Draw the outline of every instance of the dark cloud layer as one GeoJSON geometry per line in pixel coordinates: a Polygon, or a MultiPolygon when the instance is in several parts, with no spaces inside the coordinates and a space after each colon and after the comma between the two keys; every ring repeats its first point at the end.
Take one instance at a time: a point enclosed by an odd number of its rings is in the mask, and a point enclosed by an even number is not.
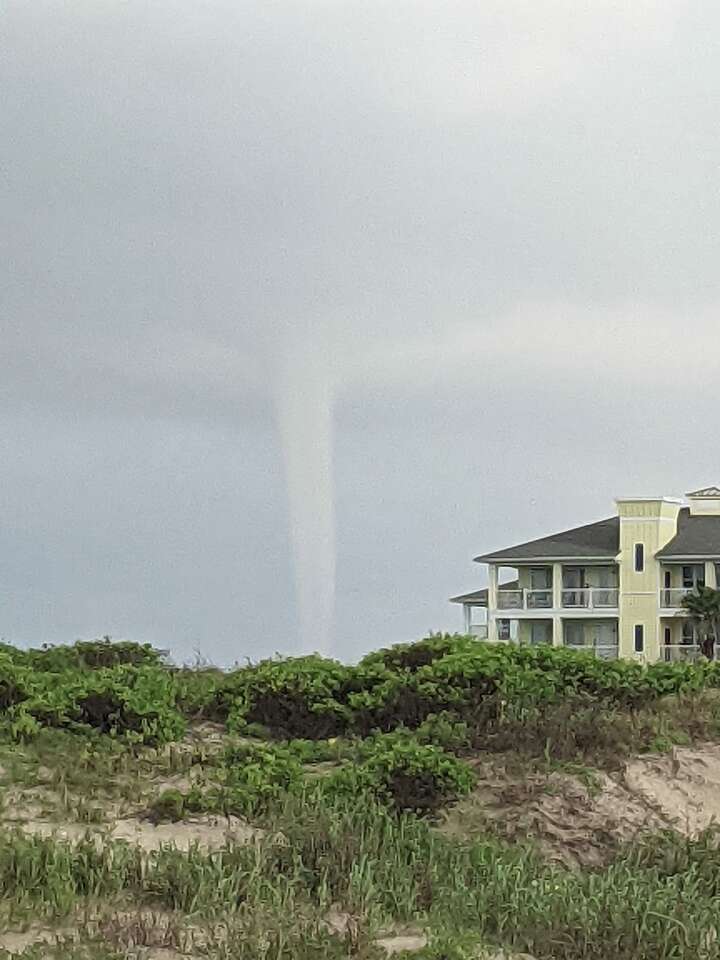
{"type": "Polygon", "coordinates": [[[720,128],[716,121],[720,78],[715,45],[720,15],[710,3],[430,2],[75,2],[10,0],[3,10],[0,137],[3,262],[0,399],[2,575],[0,630],[8,639],[37,642],[105,632],[150,639],[186,656],[196,646],[219,661],[294,647],[297,623],[283,468],[274,405],[289,364],[327,377],[334,387],[338,651],[344,656],[459,621],[444,599],[477,579],[468,559],[476,552],[608,513],[614,494],[677,491],[720,480],[717,450],[707,437],[716,412],[720,128]]]}

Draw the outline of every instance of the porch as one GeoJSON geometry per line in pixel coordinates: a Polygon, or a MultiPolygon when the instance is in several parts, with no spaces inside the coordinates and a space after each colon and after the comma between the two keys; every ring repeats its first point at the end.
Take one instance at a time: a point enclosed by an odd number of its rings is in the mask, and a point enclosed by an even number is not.
{"type": "MultiPolygon", "coordinates": [[[[660,623],[661,651],[661,658],[666,662],[694,662],[702,655],[701,638],[697,627],[689,618],[676,617],[661,617],[660,623]]],[[[714,652],[714,659],[720,659],[720,650],[716,648],[714,652]]]]}
{"type": "Polygon", "coordinates": [[[516,567],[517,579],[505,585],[498,585],[500,567],[490,567],[491,585],[489,589],[489,608],[505,611],[534,611],[557,610],[584,612],[590,610],[603,612],[617,611],[619,598],[617,565],[611,564],[588,564],[584,565],[555,563],[551,564],[516,567]],[[493,578],[497,587],[493,592],[493,578]],[[496,603],[492,603],[494,593],[496,603]]]}
{"type": "Polygon", "coordinates": [[[703,586],[715,588],[720,584],[720,563],[712,561],[685,563],[662,562],[660,569],[660,578],[659,605],[662,611],[670,611],[681,612],[683,608],[682,603],[684,597],[703,586]]]}
{"type": "Polygon", "coordinates": [[[542,617],[510,617],[494,616],[492,620],[492,630],[488,632],[488,623],[479,624],[468,633],[482,640],[491,639],[496,642],[514,643],[533,646],[542,644],[564,646],[574,650],[590,652],[604,659],[616,659],[619,653],[618,640],[618,618],[611,619],[542,617]]]}

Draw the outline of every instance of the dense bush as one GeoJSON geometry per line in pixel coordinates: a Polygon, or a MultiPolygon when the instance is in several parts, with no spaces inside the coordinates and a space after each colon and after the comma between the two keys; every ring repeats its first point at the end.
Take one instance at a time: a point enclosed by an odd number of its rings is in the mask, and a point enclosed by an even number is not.
{"type": "Polygon", "coordinates": [[[366,671],[381,667],[394,672],[403,670],[414,671],[422,667],[427,666],[447,655],[465,650],[472,651],[477,645],[477,641],[470,637],[448,634],[434,634],[418,642],[399,644],[370,653],[360,661],[359,670],[366,671]]]}
{"type": "Polygon", "coordinates": [[[178,707],[184,715],[191,719],[221,721],[227,718],[228,709],[222,703],[228,683],[228,675],[218,668],[209,666],[202,666],[195,668],[185,667],[175,670],[174,675],[178,707]]]}
{"type": "Polygon", "coordinates": [[[68,671],[59,674],[35,672],[29,668],[14,667],[10,670],[0,664],[0,686],[15,691],[14,701],[6,707],[4,717],[16,736],[30,736],[42,726],[76,729],[90,729],[138,743],[159,744],[178,739],[184,733],[185,721],[176,706],[176,694],[172,677],[166,670],[151,666],[119,666],[90,671],[68,671]]]}
{"type": "Polygon", "coordinates": [[[404,732],[387,735],[377,735],[358,745],[356,762],[343,767],[318,783],[323,797],[334,796],[349,797],[372,793],[378,801],[389,803],[396,811],[407,810],[423,813],[432,812],[469,792],[475,781],[473,769],[453,755],[436,746],[421,743],[404,732]]]}
{"type": "Polygon", "coordinates": [[[220,695],[220,700],[225,706],[230,727],[241,732],[247,724],[261,724],[277,736],[291,738],[325,739],[346,732],[350,717],[349,710],[344,703],[352,670],[336,661],[314,656],[300,658],[264,661],[231,674],[225,688],[220,695]]]}
{"type": "Polygon", "coordinates": [[[409,740],[399,739],[385,744],[382,739],[369,754],[366,765],[374,782],[378,783],[398,810],[433,811],[470,791],[474,783],[474,776],[470,766],[438,747],[409,740]]]}
{"type": "Polygon", "coordinates": [[[176,821],[191,813],[214,813],[237,816],[256,816],[265,812],[271,803],[300,786],[303,774],[302,764],[287,745],[244,742],[234,744],[226,748],[215,771],[212,783],[197,783],[186,793],[173,789],[162,791],[149,807],[149,817],[156,821],[167,820],[176,821]]]}
{"type": "Polygon", "coordinates": [[[0,711],[5,711],[27,699],[28,695],[29,679],[26,669],[21,666],[5,651],[0,651],[0,711]]]}
{"type": "Polygon", "coordinates": [[[6,655],[19,666],[31,668],[40,672],[59,673],[71,670],[89,670],[122,665],[161,665],[165,654],[148,644],[141,644],[129,641],[112,641],[108,636],[94,641],[79,641],[71,645],[45,645],[38,649],[21,650],[6,644],[0,644],[0,652],[6,655]]]}
{"type": "MultiPolygon", "coordinates": [[[[148,743],[162,743],[183,733],[182,717],[224,720],[232,731],[271,739],[321,741],[339,737],[363,738],[404,728],[416,731],[418,741],[443,745],[455,752],[492,743],[497,747],[516,730],[525,741],[535,727],[559,722],[564,705],[573,705],[572,739],[562,751],[577,750],[598,716],[615,717],[607,730],[609,745],[615,735],[627,739],[629,716],[670,694],[696,694],[720,685],[720,663],[659,663],[647,667],[632,661],[606,661],[565,648],[483,644],[467,637],[435,634],[413,645],[401,645],[369,655],[354,667],[317,656],[268,660],[226,673],[213,669],[174,669],[161,663],[161,654],[145,645],[101,641],[30,651],[0,647],[0,713],[17,736],[29,736],[40,726],[83,727],[148,743]]],[[[305,757],[311,757],[314,748],[304,746],[305,757]]]]}

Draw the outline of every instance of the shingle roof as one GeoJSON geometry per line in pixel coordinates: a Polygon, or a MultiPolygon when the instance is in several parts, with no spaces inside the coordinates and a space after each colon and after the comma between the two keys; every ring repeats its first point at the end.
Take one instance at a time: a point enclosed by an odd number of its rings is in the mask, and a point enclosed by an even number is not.
{"type": "Polygon", "coordinates": [[[615,516],[601,521],[553,534],[543,538],[514,546],[474,558],[477,562],[496,562],[504,560],[554,559],[569,558],[615,558],[619,551],[619,518],[615,516]]]}
{"type": "MultiPolygon", "coordinates": [[[[475,603],[481,605],[487,605],[488,599],[488,587],[480,590],[450,598],[449,602],[458,603],[475,603]]],[[[499,589],[518,589],[519,585],[518,579],[504,583],[499,584],[499,589]]]]}
{"type": "Polygon", "coordinates": [[[708,515],[691,515],[689,508],[684,508],[679,511],[677,531],[676,536],[655,555],[659,558],[695,558],[720,557],[720,516],[708,515]]]}

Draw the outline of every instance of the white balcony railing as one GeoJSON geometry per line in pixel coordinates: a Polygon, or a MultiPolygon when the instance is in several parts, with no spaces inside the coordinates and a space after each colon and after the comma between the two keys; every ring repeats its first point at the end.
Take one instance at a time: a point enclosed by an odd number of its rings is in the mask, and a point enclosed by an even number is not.
{"type": "Polygon", "coordinates": [[[573,589],[563,589],[561,595],[562,608],[575,608],[590,609],[605,608],[616,609],[618,605],[618,588],[596,588],[573,589]]]}
{"type": "Polygon", "coordinates": [[[684,597],[693,592],[695,588],[682,587],[680,588],[664,588],[660,590],[660,606],[664,609],[680,609],[682,606],[682,601],[684,597]]]}
{"type": "MultiPolygon", "coordinates": [[[[562,589],[561,594],[561,604],[563,608],[576,609],[616,609],[618,605],[618,588],[598,588],[582,589],[562,589]]],[[[501,610],[553,609],[553,591],[549,589],[506,589],[498,591],[497,608],[501,610]]]]}
{"type": "Polygon", "coordinates": [[[518,589],[506,589],[504,590],[499,590],[497,602],[498,609],[507,610],[511,610],[524,609],[524,590],[518,589]]]}
{"type": "Polygon", "coordinates": [[[576,651],[593,653],[598,659],[618,659],[619,651],[618,643],[594,644],[573,644],[565,643],[565,646],[569,649],[576,651]]]}
{"type": "Polygon", "coordinates": [[[551,609],[553,604],[553,589],[545,588],[543,589],[515,589],[498,591],[498,609],[509,610],[536,609],[551,609]]]}
{"type": "Polygon", "coordinates": [[[663,657],[666,662],[692,662],[698,659],[700,655],[700,647],[696,644],[666,644],[662,646],[663,657]]]}

